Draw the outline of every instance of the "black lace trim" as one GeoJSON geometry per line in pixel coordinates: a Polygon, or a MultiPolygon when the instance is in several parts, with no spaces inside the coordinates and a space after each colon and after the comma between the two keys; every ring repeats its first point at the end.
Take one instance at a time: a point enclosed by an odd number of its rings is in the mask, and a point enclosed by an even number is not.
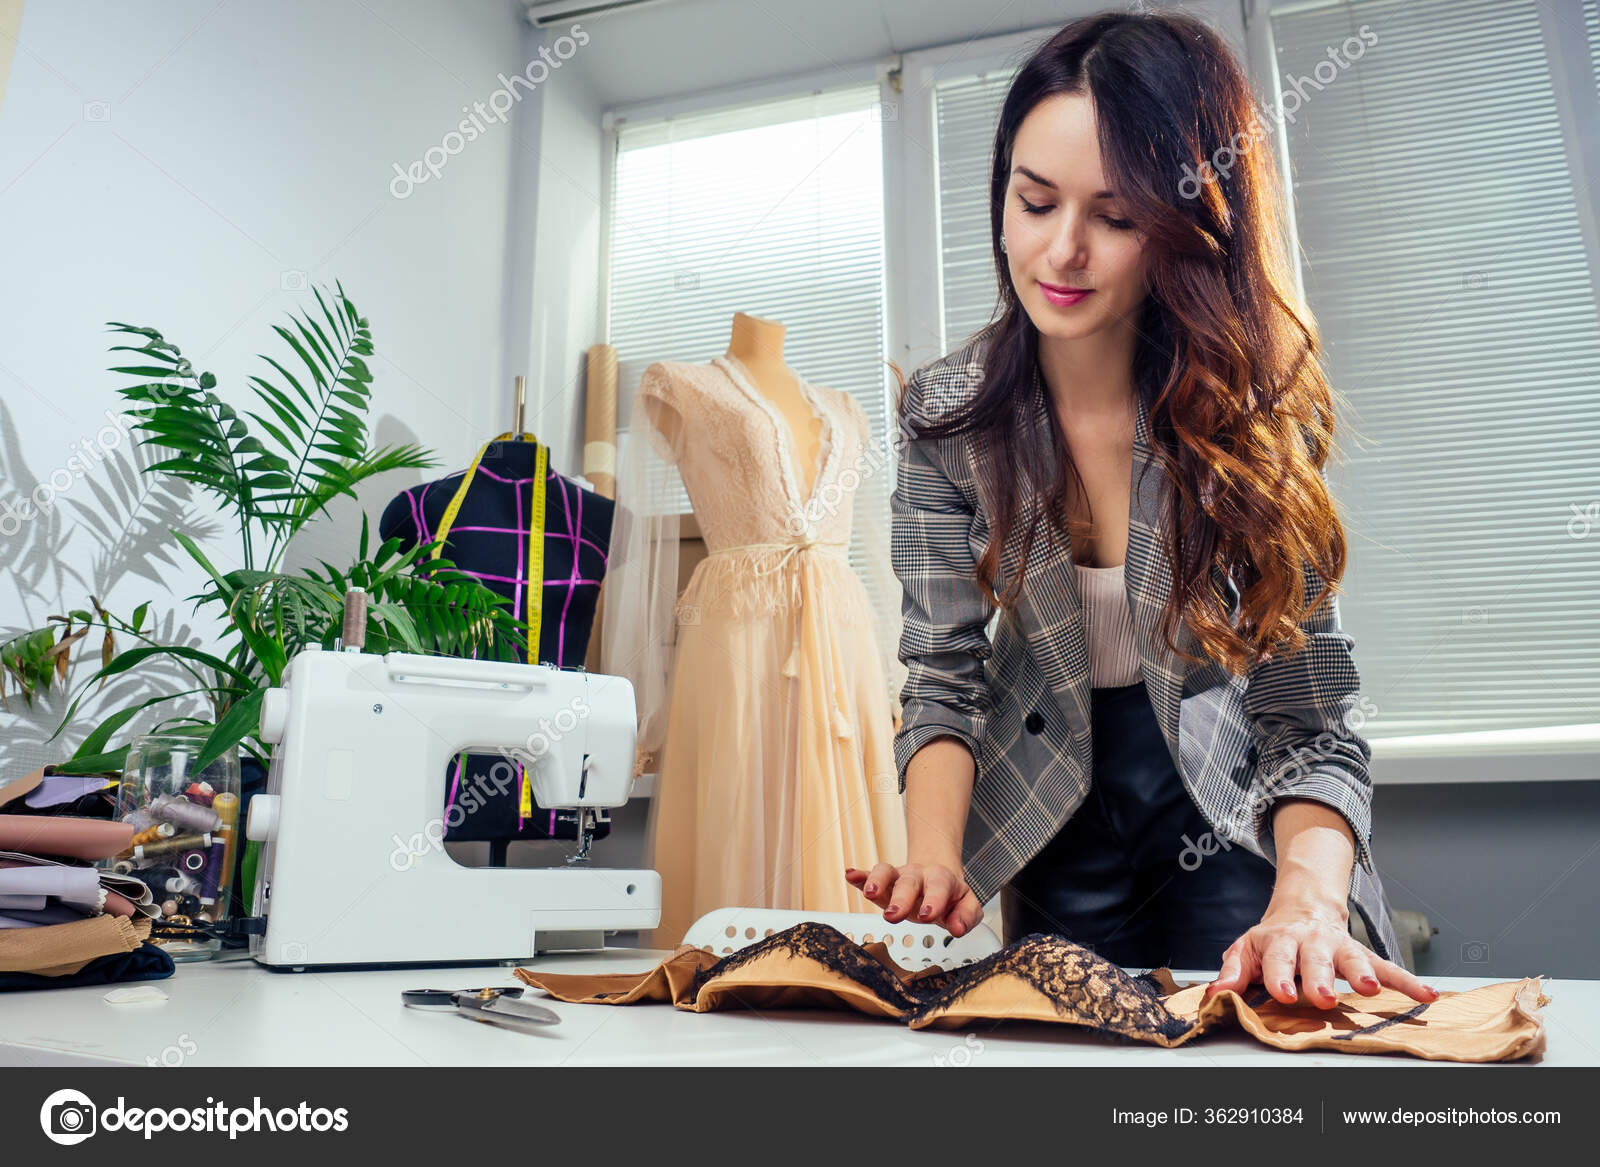
{"type": "Polygon", "coordinates": [[[1369,1035],[1395,1024],[1418,1019],[1423,1011],[1427,1009],[1432,1002],[1422,1002],[1403,1012],[1355,1030],[1332,1035],[1332,1040],[1350,1040],[1359,1035],[1369,1035]]]}
{"type": "Polygon", "coordinates": [[[696,999],[706,983],[776,951],[795,957],[813,960],[866,988],[886,1003],[903,1011],[915,1008],[919,1002],[883,965],[833,927],[816,921],[805,921],[739,950],[695,974],[688,992],[689,1000],[696,999]]]}
{"type": "Polygon", "coordinates": [[[1154,1034],[1173,1040],[1188,1032],[1194,1023],[1172,1014],[1162,1001],[1159,983],[1151,972],[1134,977],[1096,953],[1059,935],[1035,932],[972,964],[918,974],[903,984],[859,945],[828,924],[807,920],[731,954],[695,974],[688,993],[692,1001],[705,985],[744,965],[776,953],[811,960],[865,988],[912,1022],[953,1007],[980,985],[997,976],[1020,977],[1051,1001],[1063,1018],[1103,1032],[1125,1036],[1154,1034]]]}
{"type": "Polygon", "coordinates": [[[997,976],[1017,976],[1039,991],[1062,1017],[1118,1034],[1157,1034],[1172,1040],[1191,1030],[1194,1023],[1172,1014],[1161,999],[1155,979],[1148,974],[1135,977],[1094,952],[1057,934],[1033,933],[972,964],[955,969],[944,988],[924,1001],[909,1020],[915,1021],[953,1006],[983,983],[997,976]]]}

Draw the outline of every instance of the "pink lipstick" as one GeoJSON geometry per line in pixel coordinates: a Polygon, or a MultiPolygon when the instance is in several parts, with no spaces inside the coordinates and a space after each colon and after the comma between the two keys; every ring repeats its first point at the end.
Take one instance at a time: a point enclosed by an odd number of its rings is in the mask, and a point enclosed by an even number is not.
{"type": "Polygon", "coordinates": [[[1057,306],[1068,307],[1079,303],[1092,293],[1092,289],[1076,288],[1069,288],[1038,281],[1038,285],[1042,293],[1048,301],[1057,306]]]}

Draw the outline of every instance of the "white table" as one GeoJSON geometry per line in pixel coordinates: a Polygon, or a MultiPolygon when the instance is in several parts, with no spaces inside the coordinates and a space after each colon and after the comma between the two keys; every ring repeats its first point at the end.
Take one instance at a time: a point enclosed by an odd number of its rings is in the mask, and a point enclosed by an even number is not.
{"type": "MultiPolygon", "coordinates": [[[[172,978],[151,982],[170,998],[160,1003],[113,1005],[103,999],[116,985],[0,993],[0,1065],[23,1066],[231,1066],[727,1065],[934,1066],[1085,1065],[1309,1065],[1376,1066],[1461,1065],[1401,1057],[1276,1051],[1237,1031],[1209,1036],[1173,1050],[1141,1043],[1116,1044],[1068,1026],[1037,1023],[984,1023],[967,1030],[914,1031],[897,1022],[834,1011],[716,1011],[699,1015],[658,1003],[617,1006],[558,1002],[529,986],[525,996],[558,1012],[561,1022],[533,1035],[400,1004],[401,989],[520,985],[509,966],[289,973],[270,971],[246,959],[180,964],[172,978]]],[[[1600,1065],[1600,981],[1547,981],[1547,1050],[1542,1061],[1517,1065],[1600,1065]]],[[[669,955],[662,950],[632,949],[545,955],[525,966],[580,973],[647,971],[669,955]]],[[[1510,978],[1431,978],[1439,989],[1466,989],[1510,978]]],[[[1178,983],[1212,979],[1211,972],[1174,970],[1178,983]]]]}

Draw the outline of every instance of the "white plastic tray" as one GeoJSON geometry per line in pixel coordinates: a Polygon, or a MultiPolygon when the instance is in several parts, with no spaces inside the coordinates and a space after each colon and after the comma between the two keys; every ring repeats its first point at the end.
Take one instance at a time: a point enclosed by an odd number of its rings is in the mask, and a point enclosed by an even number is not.
{"type": "Polygon", "coordinates": [[[690,926],[681,942],[720,955],[728,955],[807,919],[830,925],[862,946],[880,940],[888,945],[892,958],[900,967],[916,971],[935,965],[948,968],[969,964],[1001,949],[1000,940],[987,925],[980,923],[972,931],[957,939],[939,925],[910,922],[889,923],[878,913],[863,914],[811,912],[796,910],[725,907],[706,913],[690,926]]]}

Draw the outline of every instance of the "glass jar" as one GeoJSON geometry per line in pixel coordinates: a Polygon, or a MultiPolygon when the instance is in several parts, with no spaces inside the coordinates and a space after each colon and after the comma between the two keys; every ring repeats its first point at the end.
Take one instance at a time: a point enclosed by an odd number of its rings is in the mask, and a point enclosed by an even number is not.
{"type": "Polygon", "coordinates": [[[197,774],[192,767],[204,739],[175,733],[159,733],[135,737],[127,754],[118,795],[117,821],[132,822],[136,829],[131,848],[102,864],[147,882],[162,914],[151,935],[151,942],[159,945],[176,961],[210,959],[222,946],[216,938],[181,938],[181,926],[197,922],[215,925],[226,924],[236,848],[241,845],[240,800],[241,776],[237,747],[229,750],[197,774]],[[164,923],[180,935],[162,936],[164,923]]]}

